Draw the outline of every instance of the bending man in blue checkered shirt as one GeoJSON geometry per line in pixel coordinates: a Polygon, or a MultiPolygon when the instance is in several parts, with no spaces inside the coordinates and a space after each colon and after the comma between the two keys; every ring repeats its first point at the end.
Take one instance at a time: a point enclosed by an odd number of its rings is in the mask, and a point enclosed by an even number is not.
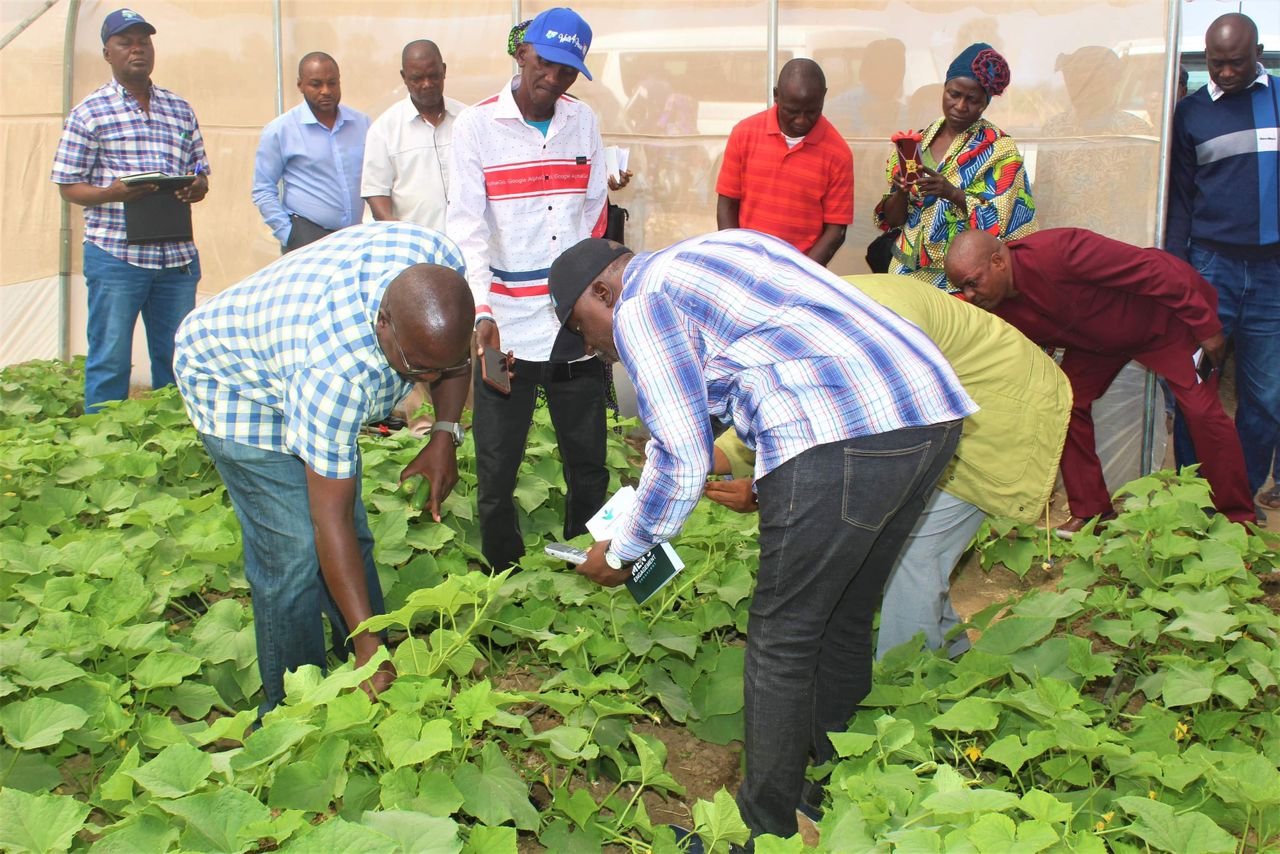
{"type": "MultiPolygon", "coordinates": [[[[440,505],[457,482],[456,449],[464,437],[458,423],[470,380],[470,340],[474,308],[458,247],[442,235],[408,223],[384,222],[352,227],[288,255],[208,301],[190,314],[178,332],[174,368],[188,414],[224,481],[243,531],[245,573],[251,589],[259,664],[265,697],[262,714],[282,702],[284,673],[305,664],[325,665],[326,651],[321,619],[324,611],[337,638],[346,638],[351,628],[383,610],[382,593],[373,560],[373,541],[360,491],[361,460],[357,440],[362,424],[386,417],[417,381],[430,384],[437,415],[430,440],[400,477],[424,476],[432,485],[428,512],[438,522],[440,505]]],[[[357,666],[369,660],[383,642],[377,635],[362,633],[351,638],[357,666]]],[[[374,676],[366,691],[383,690],[393,677],[389,665],[374,676]]]]}
{"type": "Polygon", "coordinates": [[[736,800],[752,834],[793,835],[809,756],[819,765],[834,756],[827,732],[843,731],[871,683],[871,626],[888,574],[956,447],[963,417],[977,410],[946,360],[925,334],[779,239],[748,230],[725,230],[638,257],[611,241],[589,238],[552,263],[549,285],[560,321],[584,337],[589,352],[622,363],[635,384],[640,416],[652,434],[632,513],[612,542],[597,543],[577,571],[608,587],[625,581],[629,564],[655,545],[675,536],[702,495],[714,459],[710,415],[733,424],[739,437],[756,452],[756,480],[760,512],[760,565],[749,620],[744,680],[746,775],[736,800]]]}
{"type": "Polygon", "coordinates": [[[173,339],[178,325],[194,305],[200,270],[198,253],[191,239],[131,244],[126,239],[124,204],[158,191],[155,183],[127,187],[120,178],[154,171],[170,175],[197,175],[195,182],[174,192],[181,202],[199,203],[208,191],[209,166],[196,117],[186,100],[150,82],[156,56],[151,39],[156,29],[133,10],[121,9],[106,15],[101,30],[104,57],[114,76],[69,112],[50,176],[65,200],[85,207],[84,264],[88,306],[85,411],[94,412],[102,403],[127,398],[131,372],[133,332],[140,312],[146,329],[153,389],[172,384],[173,339]]]}

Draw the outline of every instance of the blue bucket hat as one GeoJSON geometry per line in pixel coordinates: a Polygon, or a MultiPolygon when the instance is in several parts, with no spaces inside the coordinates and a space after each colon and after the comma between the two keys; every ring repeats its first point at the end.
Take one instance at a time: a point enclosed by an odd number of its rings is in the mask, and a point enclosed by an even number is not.
{"type": "Polygon", "coordinates": [[[532,45],[539,56],[544,60],[573,67],[583,74],[589,81],[593,79],[584,62],[592,40],[592,29],[579,14],[567,7],[556,7],[543,12],[533,19],[524,34],[523,42],[532,45]]]}

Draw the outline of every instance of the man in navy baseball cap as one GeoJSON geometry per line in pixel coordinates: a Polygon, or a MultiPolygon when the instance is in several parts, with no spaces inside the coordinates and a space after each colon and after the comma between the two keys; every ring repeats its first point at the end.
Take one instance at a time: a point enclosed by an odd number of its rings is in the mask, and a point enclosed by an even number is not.
{"type": "Polygon", "coordinates": [[[142,28],[147,34],[152,35],[158,31],[138,13],[128,8],[116,10],[108,14],[104,20],[101,30],[101,41],[105,45],[110,37],[129,29],[136,27],[142,28]]]}
{"type": "Polygon", "coordinates": [[[592,40],[592,30],[582,17],[572,9],[565,7],[556,7],[543,12],[532,20],[525,33],[523,42],[531,45],[542,60],[569,66],[579,71],[589,80],[593,79],[584,62],[592,40]]]}

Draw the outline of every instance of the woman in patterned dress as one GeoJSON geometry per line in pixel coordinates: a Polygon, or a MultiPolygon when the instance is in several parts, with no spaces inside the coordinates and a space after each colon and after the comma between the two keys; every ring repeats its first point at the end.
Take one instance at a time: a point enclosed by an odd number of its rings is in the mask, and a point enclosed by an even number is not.
{"type": "Polygon", "coordinates": [[[944,254],[957,233],[970,228],[980,228],[1008,241],[1036,231],[1035,208],[1023,160],[1012,138],[982,116],[992,97],[1002,93],[1011,79],[1008,64],[989,44],[975,43],[964,50],[948,68],[942,103],[942,116],[922,131],[920,177],[912,183],[904,180],[897,151],[889,159],[887,173],[890,188],[875,209],[876,224],[883,230],[902,229],[893,243],[889,272],[912,276],[949,291],[943,268],[944,254]]]}

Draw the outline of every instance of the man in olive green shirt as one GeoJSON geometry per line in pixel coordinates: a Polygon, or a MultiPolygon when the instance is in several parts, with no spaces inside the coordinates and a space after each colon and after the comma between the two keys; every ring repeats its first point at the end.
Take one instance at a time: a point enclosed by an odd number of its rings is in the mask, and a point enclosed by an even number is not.
{"type": "MultiPolygon", "coordinates": [[[[940,648],[950,630],[960,622],[949,601],[950,574],[986,515],[1005,516],[1030,524],[1043,516],[1055,481],[1071,408],[1070,384],[1052,359],[1017,330],[995,316],[924,283],[894,275],[846,276],[846,281],[877,302],[918,326],[938,347],[951,364],[965,390],[981,409],[966,419],[956,453],[891,572],[883,599],[876,658],[923,632],[928,648],[940,648]]],[[[717,439],[715,471],[744,479],[707,484],[707,497],[741,512],[753,510],[751,453],[730,430],[717,439]]],[[[963,633],[950,643],[949,651],[955,655],[969,647],[963,633]]]]}

